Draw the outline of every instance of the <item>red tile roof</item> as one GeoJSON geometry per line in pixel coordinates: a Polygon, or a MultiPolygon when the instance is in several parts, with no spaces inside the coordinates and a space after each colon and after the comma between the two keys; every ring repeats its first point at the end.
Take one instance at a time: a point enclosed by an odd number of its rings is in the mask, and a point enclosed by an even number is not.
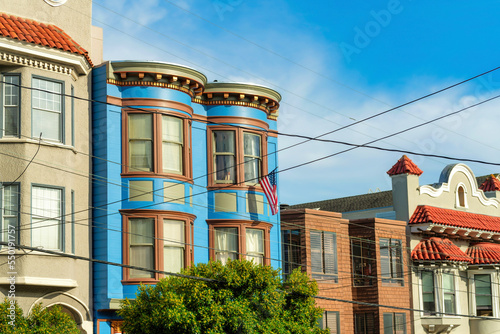
{"type": "Polygon", "coordinates": [[[457,246],[452,243],[449,239],[445,238],[432,237],[428,239],[421,240],[419,244],[412,250],[411,256],[413,260],[422,260],[445,261],[472,262],[472,259],[467,255],[457,246]]]}
{"type": "Polygon", "coordinates": [[[39,45],[50,47],[77,54],[83,55],[86,59],[92,67],[92,63],[87,51],[83,48],[61,29],[53,25],[41,23],[31,20],[22,18],[15,16],[2,13],[0,16],[0,36],[6,37],[39,45]]]}
{"type": "Polygon", "coordinates": [[[479,189],[483,190],[484,192],[493,191],[500,191],[500,180],[498,179],[492,174],[492,175],[485,180],[480,186],[479,189]]]}
{"type": "Polygon", "coordinates": [[[482,242],[471,245],[468,249],[467,254],[473,259],[472,264],[487,264],[500,263],[500,244],[490,243],[492,242],[482,242]]]}
{"type": "Polygon", "coordinates": [[[409,224],[431,223],[450,226],[472,229],[496,232],[500,232],[500,217],[489,216],[450,209],[444,209],[425,205],[423,206],[418,206],[410,219],[409,224]]]}
{"type": "Polygon", "coordinates": [[[420,176],[423,172],[423,171],[419,169],[417,165],[410,159],[405,155],[403,155],[392,168],[386,173],[390,175],[390,176],[402,174],[411,174],[420,176]]]}

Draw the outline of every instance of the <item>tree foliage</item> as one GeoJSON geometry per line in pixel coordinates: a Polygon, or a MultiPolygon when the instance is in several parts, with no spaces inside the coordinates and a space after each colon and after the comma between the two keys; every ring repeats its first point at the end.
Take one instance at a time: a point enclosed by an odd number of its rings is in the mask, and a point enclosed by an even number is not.
{"type": "Polygon", "coordinates": [[[135,300],[124,300],[118,313],[124,319],[123,330],[129,334],[163,333],[194,334],[237,333],[245,334],[258,333],[300,333],[317,334],[328,333],[328,331],[319,329],[315,324],[323,311],[315,306],[314,296],[318,291],[316,283],[298,270],[294,271],[285,283],[281,282],[279,271],[267,266],[261,266],[248,261],[230,261],[225,265],[215,261],[204,264],[199,264],[183,271],[186,275],[209,278],[216,281],[210,282],[187,278],[171,277],[160,280],[157,285],[141,285],[135,300]]]}
{"type": "Polygon", "coordinates": [[[57,305],[49,308],[43,308],[42,304],[38,304],[34,306],[31,312],[28,316],[24,316],[22,309],[18,306],[17,302],[11,303],[9,299],[5,299],[0,305],[0,333],[5,334],[81,334],[75,321],[57,305]]]}

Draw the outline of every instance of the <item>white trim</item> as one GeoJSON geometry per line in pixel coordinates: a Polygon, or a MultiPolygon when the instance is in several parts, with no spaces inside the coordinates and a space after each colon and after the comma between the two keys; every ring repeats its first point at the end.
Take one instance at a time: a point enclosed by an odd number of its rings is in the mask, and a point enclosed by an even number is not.
{"type": "MultiPolygon", "coordinates": [[[[76,280],[70,279],[51,278],[43,277],[31,277],[23,276],[21,277],[16,277],[15,284],[18,285],[44,286],[49,287],[58,287],[71,288],[78,287],[78,284],[76,280]]],[[[10,285],[8,277],[0,277],[0,285],[10,285]]]]}
{"type": "Polygon", "coordinates": [[[455,189],[455,208],[459,208],[468,209],[468,205],[467,196],[468,193],[467,188],[463,182],[459,182],[461,183],[458,183],[455,189]],[[460,204],[459,191],[460,187],[462,187],[464,191],[464,206],[461,206],[460,204]]]}
{"type": "Polygon", "coordinates": [[[40,297],[34,302],[32,304],[30,308],[29,313],[30,313],[33,307],[44,299],[50,297],[48,296],[57,295],[63,295],[73,299],[83,306],[83,307],[87,313],[88,319],[91,319],[91,315],[90,310],[85,303],[78,298],[66,292],[60,291],[54,291],[56,292],[51,292],[46,294],[41,297],[40,297]]]}
{"type": "Polygon", "coordinates": [[[68,0],[44,0],[46,3],[54,7],[60,6],[64,4],[68,0]]]}
{"type": "Polygon", "coordinates": [[[44,309],[47,308],[57,305],[62,305],[76,312],[79,317],[79,320],[77,320],[77,324],[79,325],[83,323],[84,319],[83,320],[83,316],[80,311],[77,310],[77,309],[70,305],[66,303],[62,302],[53,302],[55,303],[48,304],[48,305],[44,307],[44,309]]]}
{"type": "MultiPolygon", "coordinates": [[[[430,196],[435,198],[441,196],[445,192],[450,193],[450,182],[453,177],[456,173],[462,172],[467,178],[471,186],[471,196],[475,197],[485,206],[493,206],[498,209],[500,201],[494,198],[488,198],[485,196],[483,191],[478,189],[477,183],[476,179],[473,174],[469,167],[463,164],[455,164],[451,169],[448,174],[448,178],[447,182],[440,183],[439,188],[435,188],[431,185],[426,185],[419,187],[420,195],[426,194],[430,196]]],[[[443,171],[443,174],[446,170],[446,167],[443,171]]]]}
{"type": "Polygon", "coordinates": [[[493,314],[491,316],[497,318],[499,314],[499,303],[497,302],[499,298],[498,273],[496,270],[490,269],[480,269],[478,270],[468,270],[469,290],[469,314],[473,315],[477,315],[476,312],[475,284],[474,275],[481,274],[489,274],[491,282],[492,306],[493,314]]]}

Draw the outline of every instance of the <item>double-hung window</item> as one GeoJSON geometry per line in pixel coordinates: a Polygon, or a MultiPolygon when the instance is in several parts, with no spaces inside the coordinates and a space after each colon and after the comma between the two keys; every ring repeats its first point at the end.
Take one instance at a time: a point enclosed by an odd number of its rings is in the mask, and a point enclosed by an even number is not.
{"type": "Polygon", "coordinates": [[[456,300],[455,279],[455,275],[453,272],[441,271],[436,272],[432,270],[426,270],[421,272],[421,282],[422,304],[425,316],[442,316],[442,313],[446,313],[446,315],[452,315],[456,313],[456,300]]]}
{"type": "Polygon", "coordinates": [[[336,234],[332,232],[322,231],[310,231],[311,259],[311,269],[313,278],[324,280],[332,280],[336,282],[338,281],[337,257],[337,251],[336,234]]]}
{"type": "Polygon", "coordinates": [[[270,224],[264,223],[246,222],[235,223],[224,221],[209,221],[210,235],[211,242],[210,257],[216,261],[220,261],[224,264],[229,260],[236,260],[244,258],[257,264],[269,264],[269,234],[270,224]]]}
{"type": "Polygon", "coordinates": [[[10,242],[19,243],[19,197],[19,184],[11,184],[5,183],[4,185],[0,185],[2,187],[1,196],[2,209],[1,224],[0,224],[2,232],[1,234],[1,241],[6,242],[10,242]]]}
{"type": "Polygon", "coordinates": [[[476,315],[481,316],[493,316],[492,289],[491,274],[474,274],[473,277],[475,289],[475,297],[476,315]]]}
{"type": "Polygon", "coordinates": [[[19,137],[20,131],[19,127],[20,125],[20,76],[17,74],[4,74],[3,77],[3,130],[2,132],[4,137],[19,137]]]}
{"type": "Polygon", "coordinates": [[[293,270],[301,266],[300,251],[300,230],[283,230],[282,233],[283,262],[282,269],[283,267],[283,273],[285,276],[291,274],[293,270]]]}
{"type": "Polygon", "coordinates": [[[383,313],[383,322],[384,334],[406,334],[406,313],[383,313]]]}
{"type": "Polygon", "coordinates": [[[352,239],[351,244],[352,264],[353,270],[354,286],[369,286],[373,284],[373,278],[375,270],[375,263],[374,258],[375,254],[374,249],[374,241],[369,241],[358,239],[352,239]]]}
{"type": "Polygon", "coordinates": [[[450,314],[456,314],[456,307],[455,284],[455,276],[453,273],[443,272],[442,276],[443,290],[444,312],[450,314]]]}
{"type": "Polygon", "coordinates": [[[146,281],[157,280],[164,275],[151,271],[155,270],[176,273],[180,272],[185,266],[192,262],[192,254],[190,244],[192,229],[191,224],[193,219],[178,219],[173,215],[164,214],[130,213],[130,216],[125,215],[124,226],[124,231],[125,247],[124,252],[125,264],[146,269],[147,270],[135,269],[124,269],[125,280],[136,281],[146,281]]]}
{"type": "Polygon", "coordinates": [[[264,161],[265,156],[263,138],[258,132],[244,131],[242,129],[230,130],[226,128],[217,128],[211,130],[211,147],[212,153],[211,164],[210,183],[214,185],[221,184],[258,185],[259,179],[262,175],[265,165],[264,161]]]}
{"type": "Polygon", "coordinates": [[[128,135],[125,143],[126,153],[124,156],[125,165],[124,172],[128,174],[141,174],[145,173],[167,174],[175,178],[189,177],[190,171],[189,152],[187,142],[187,121],[180,117],[156,113],[136,113],[128,112],[126,119],[126,127],[128,135]]]}
{"type": "Polygon", "coordinates": [[[32,242],[32,246],[52,250],[64,250],[63,235],[63,189],[50,187],[38,186],[32,186],[32,224],[31,228],[32,242]]]}
{"type": "Polygon", "coordinates": [[[335,334],[340,333],[340,321],[339,312],[337,311],[327,311],[323,312],[323,316],[320,318],[318,322],[321,329],[328,329],[331,334],[335,334]]]}
{"type": "Polygon", "coordinates": [[[421,271],[422,287],[422,301],[423,305],[424,315],[435,315],[436,307],[435,284],[435,276],[433,271],[421,271]]]}
{"type": "Polygon", "coordinates": [[[354,316],[354,327],[355,325],[354,333],[357,334],[373,334],[376,332],[375,327],[375,318],[374,313],[355,313],[354,316]]]}
{"type": "Polygon", "coordinates": [[[390,239],[380,238],[380,253],[381,271],[382,283],[397,284],[402,286],[404,285],[403,272],[403,264],[402,241],[397,239],[390,239]]]}
{"type": "Polygon", "coordinates": [[[63,83],[36,77],[32,77],[32,137],[37,138],[42,134],[42,138],[63,143],[63,124],[64,118],[63,95],[63,83]]]}

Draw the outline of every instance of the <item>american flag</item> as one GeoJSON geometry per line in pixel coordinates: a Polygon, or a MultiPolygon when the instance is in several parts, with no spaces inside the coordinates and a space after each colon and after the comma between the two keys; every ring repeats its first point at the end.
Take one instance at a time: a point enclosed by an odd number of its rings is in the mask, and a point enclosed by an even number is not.
{"type": "Polygon", "coordinates": [[[261,178],[259,182],[264,191],[268,201],[271,209],[272,215],[278,214],[278,203],[277,190],[276,173],[276,169],[275,169],[266,176],[261,178]]]}

